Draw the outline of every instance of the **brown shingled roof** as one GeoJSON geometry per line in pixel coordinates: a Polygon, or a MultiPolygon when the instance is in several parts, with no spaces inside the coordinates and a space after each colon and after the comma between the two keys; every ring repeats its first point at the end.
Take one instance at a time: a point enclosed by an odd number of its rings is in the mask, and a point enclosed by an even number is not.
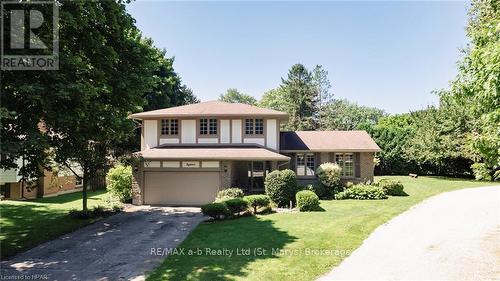
{"type": "Polygon", "coordinates": [[[297,131],[295,132],[282,132],[280,140],[281,145],[280,148],[281,151],[303,151],[307,150],[312,151],[335,151],[354,152],[358,151],[373,152],[381,151],[380,147],[378,146],[366,131],[297,131]]]}
{"type": "Polygon", "coordinates": [[[146,149],[137,153],[146,159],[159,159],[182,160],[237,160],[260,161],[268,160],[269,161],[289,161],[290,158],[267,149],[256,147],[207,147],[195,148],[173,147],[157,147],[159,148],[146,149]]]}
{"type": "Polygon", "coordinates": [[[260,116],[265,117],[288,118],[288,114],[284,112],[278,111],[240,103],[230,103],[219,101],[208,101],[199,103],[150,111],[132,114],[129,118],[140,119],[168,117],[185,117],[215,116],[260,116]]]}

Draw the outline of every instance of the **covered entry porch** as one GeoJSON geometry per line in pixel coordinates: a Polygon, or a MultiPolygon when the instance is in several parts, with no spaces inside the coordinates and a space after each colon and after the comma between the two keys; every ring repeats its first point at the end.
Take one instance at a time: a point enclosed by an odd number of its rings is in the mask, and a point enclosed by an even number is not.
{"type": "Polygon", "coordinates": [[[236,187],[241,188],[244,192],[249,194],[262,193],[264,192],[264,181],[266,176],[272,171],[278,169],[278,161],[234,161],[230,164],[232,164],[233,172],[231,176],[231,187],[236,187]]]}

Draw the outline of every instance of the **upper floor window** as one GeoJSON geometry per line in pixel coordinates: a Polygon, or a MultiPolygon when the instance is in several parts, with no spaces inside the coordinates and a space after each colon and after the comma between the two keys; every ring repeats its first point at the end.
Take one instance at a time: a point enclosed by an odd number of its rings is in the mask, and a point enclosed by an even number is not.
{"type": "Polygon", "coordinates": [[[209,119],[203,118],[205,119],[200,119],[199,130],[200,135],[217,135],[217,119],[209,119]]]}
{"type": "Polygon", "coordinates": [[[161,122],[161,135],[178,135],[179,128],[177,119],[162,119],[161,122]]]}
{"type": "Polygon", "coordinates": [[[315,169],[316,165],[315,161],[315,157],[314,153],[298,153],[296,157],[296,174],[299,176],[311,176],[315,175],[315,169]]]}
{"type": "Polygon", "coordinates": [[[263,119],[246,119],[245,122],[245,134],[248,135],[262,135],[264,132],[264,123],[263,119]]]}
{"type": "Polygon", "coordinates": [[[354,158],[352,153],[336,153],[335,156],[335,161],[342,169],[342,176],[349,177],[355,176],[354,175],[354,158]]]}

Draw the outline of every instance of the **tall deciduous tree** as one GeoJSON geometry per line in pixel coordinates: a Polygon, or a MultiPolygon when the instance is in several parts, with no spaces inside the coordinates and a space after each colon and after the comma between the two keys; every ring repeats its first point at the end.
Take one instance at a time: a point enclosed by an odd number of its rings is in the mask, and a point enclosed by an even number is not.
{"type": "Polygon", "coordinates": [[[360,125],[367,125],[372,126],[376,124],[380,118],[387,115],[384,110],[372,107],[362,106],[344,99],[336,99],[327,104],[320,113],[324,128],[328,130],[353,130],[358,129],[360,125]]]}
{"type": "Polygon", "coordinates": [[[235,88],[231,88],[227,90],[225,94],[221,94],[219,98],[220,101],[222,101],[230,103],[242,103],[251,105],[255,105],[257,104],[257,100],[253,97],[249,95],[240,92],[236,89],[235,88]]]}
{"type": "Polygon", "coordinates": [[[262,97],[260,101],[258,102],[258,106],[262,107],[276,110],[281,111],[288,112],[291,107],[291,102],[286,99],[285,92],[280,88],[275,88],[277,89],[272,89],[265,92],[262,97]]]}
{"type": "Polygon", "coordinates": [[[200,102],[188,87],[182,84],[181,77],[175,72],[173,67],[174,59],[166,57],[166,51],[156,49],[155,57],[153,57],[157,64],[157,68],[154,72],[154,85],[151,91],[147,92],[144,96],[146,103],[143,108],[146,111],[159,109],[200,102]]]}
{"type": "Polygon", "coordinates": [[[372,125],[368,123],[360,124],[358,128],[366,130],[380,147],[381,151],[378,155],[380,162],[375,171],[378,174],[399,174],[416,173],[420,172],[420,168],[415,161],[408,159],[405,153],[409,140],[413,137],[415,128],[411,117],[408,113],[383,117],[379,119],[376,125],[372,125]]]}
{"type": "Polygon", "coordinates": [[[467,30],[467,35],[472,40],[465,52],[466,56],[459,65],[459,72],[456,79],[451,84],[451,89],[441,92],[441,99],[446,101],[452,99],[458,108],[470,116],[471,131],[466,138],[468,147],[472,148],[477,155],[476,162],[483,162],[493,171],[500,168],[500,37],[500,6],[497,0],[474,0],[469,11],[469,24],[467,30]]]}
{"type": "Polygon", "coordinates": [[[57,162],[68,164],[76,161],[83,169],[83,209],[87,208],[86,193],[89,181],[97,171],[106,166],[110,157],[116,156],[116,148],[133,133],[135,124],[126,117],[131,113],[142,110],[145,94],[151,91],[158,81],[154,73],[160,69],[162,58],[153,46],[151,40],[144,40],[134,24],[134,19],[127,13],[123,3],[112,1],[62,1],[60,8],[60,69],[56,71],[22,72],[2,72],[2,152],[8,152],[8,158],[0,164],[4,167],[10,165],[13,160],[20,157],[26,159],[32,167],[23,167],[25,175],[40,175],[40,170],[47,162],[46,152],[50,151],[57,162]],[[43,121],[45,128],[41,131],[38,127],[39,121],[43,121]]]}

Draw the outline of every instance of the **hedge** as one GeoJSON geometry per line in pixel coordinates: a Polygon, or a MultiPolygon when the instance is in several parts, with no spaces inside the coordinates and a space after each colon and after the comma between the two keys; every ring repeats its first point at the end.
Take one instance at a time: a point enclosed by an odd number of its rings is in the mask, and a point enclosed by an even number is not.
{"type": "Polygon", "coordinates": [[[369,200],[386,199],[387,197],[382,188],[375,186],[362,184],[358,184],[351,187],[342,192],[340,192],[335,195],[335,199],[341,200],[346,199],[369,200]]]}

